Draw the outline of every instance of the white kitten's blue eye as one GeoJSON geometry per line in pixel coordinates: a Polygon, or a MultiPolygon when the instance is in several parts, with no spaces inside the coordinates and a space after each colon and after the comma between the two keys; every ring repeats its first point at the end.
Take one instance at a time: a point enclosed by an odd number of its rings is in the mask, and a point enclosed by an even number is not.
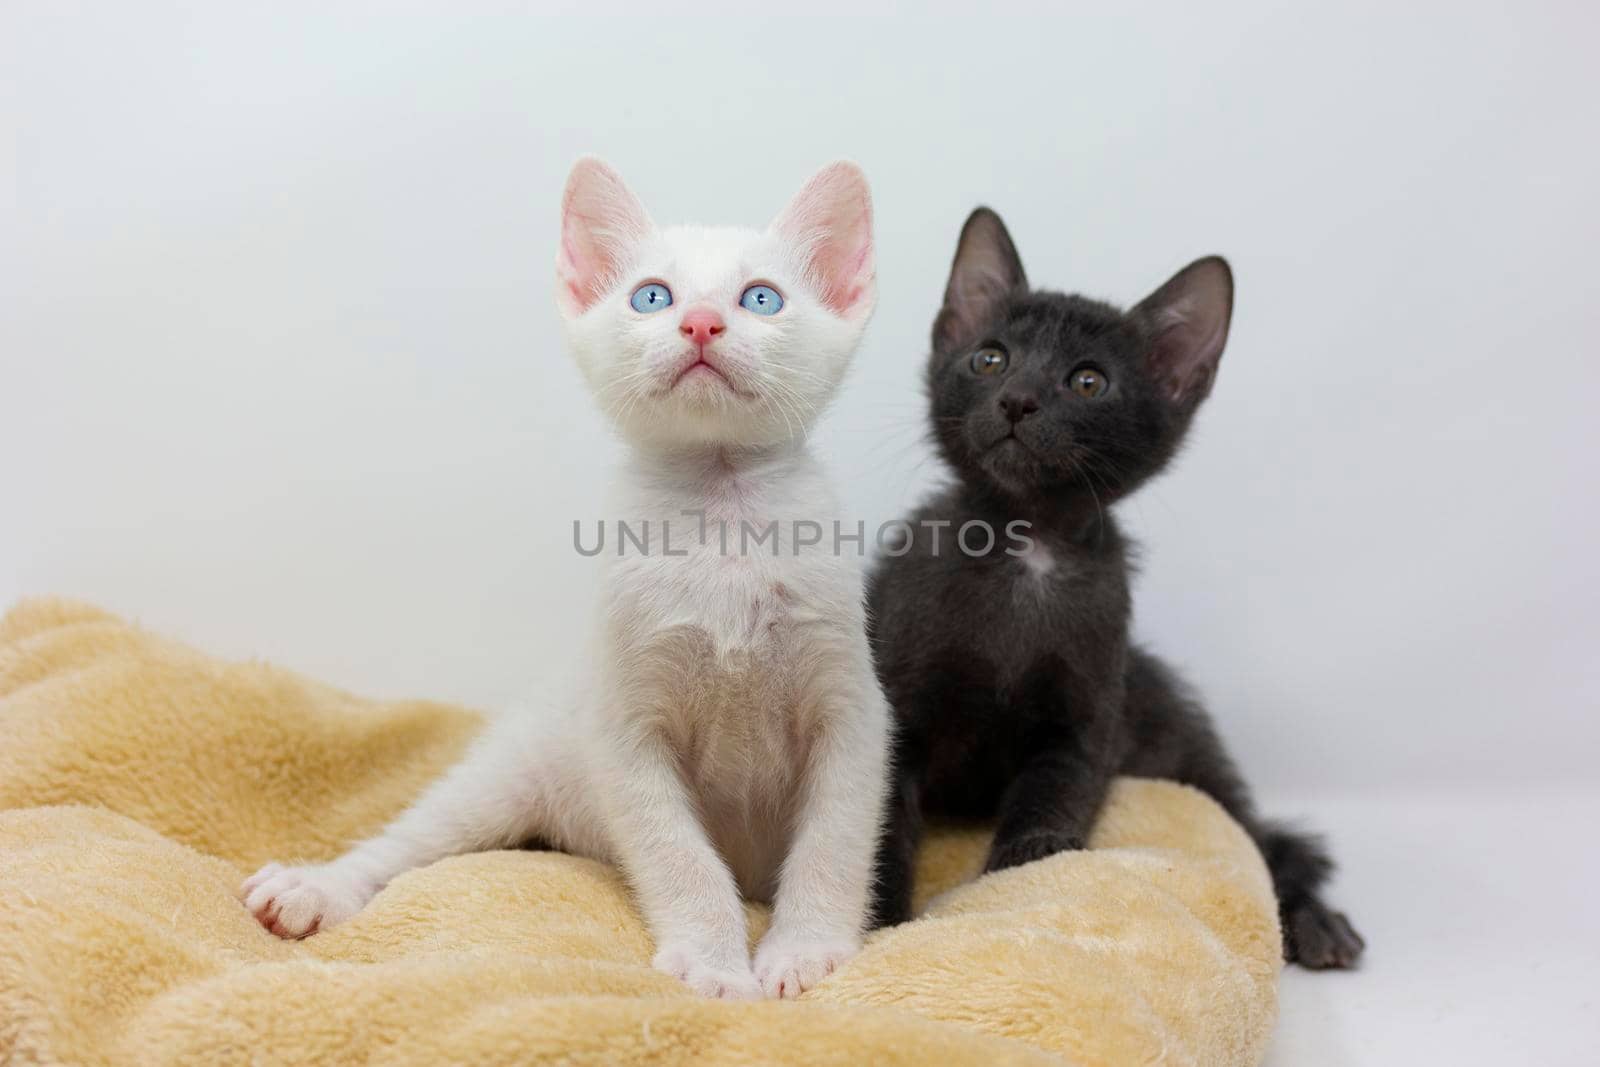
{"type": "Polygon", "coordinates": [[[769,316],[777,313],[783,306],[783,298],[775,289],[766,285],[753,285],[746,289],[740,298],[740,306],[758,315],[769,316]]]}
{"type": "Polygon", "coordinates": [[[630,302],[633,309],[641,313],[649,313],[661,310],[672,304],[672,296],[667,287],[659,283],[648,283],[637,289],[632,295],[630,302]]]}

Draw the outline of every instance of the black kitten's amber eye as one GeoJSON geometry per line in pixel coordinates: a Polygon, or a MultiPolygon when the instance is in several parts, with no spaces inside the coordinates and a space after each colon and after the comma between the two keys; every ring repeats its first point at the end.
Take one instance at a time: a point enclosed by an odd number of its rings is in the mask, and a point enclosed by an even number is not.
{"type": "Polygon", "coordinates": [[[1071,373],[1068,383],[1073,392],[1085,398],[1096,398],[1104,394],[1108,386],[1108,380],[1098,368],[1088,366],[1078,368],[1071,373]]]}
{"type": "Polygon", "coordinates": [[[1008,364],[1008,356],[1001,348],[989,346],[980,349],[974,353],[971,359],[971,365],[974,372],[980,375],[995,375],[1004,371],[1008,364]]]}

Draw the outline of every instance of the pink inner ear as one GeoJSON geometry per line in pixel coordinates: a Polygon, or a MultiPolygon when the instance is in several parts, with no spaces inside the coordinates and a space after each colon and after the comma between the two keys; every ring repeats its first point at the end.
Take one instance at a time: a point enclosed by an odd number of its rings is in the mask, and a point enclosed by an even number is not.
{"type": "Polygon", "coordinates": [[[576,240],[570,232],[568,224],[564,218],[560,254],[558,261],[558,274],[566,293],[566,300],[580,310],[585,310],[593,301],[596,295],[592,291],[592,280],[598,275],[595,265],[585,265],[576,240]]]}
{"type": "Polygon", "coordinates": [[[830,285],[825,301],[834,310],[841,313],[846,312],[858,304],[867,291],[868,283],[864,278],[870,279],[870,259],[872,250],[869,231],[864,242],[856,253],[838,266],[838,277],[848,280],[837,286],[830,285]]]}
{"type": "Polygon", "coordinates": [[[1231,319],[1233,286],[1231,270],[1223,258],[1212,256],[1197,260],[1177,273],[1136,307],[1133,314],[1144,320],[1153,334],[1148,361],[1150,372],[1163,383],[1173,401],[1195,404],[1210,390],[1226,340],[1231,319]]]}
{"type": "Polygon", "coordinates": [[[838,314],[845,314],[859,306],[871,291],[874,277],[871,198],[863,173],[852,163],[834,163],[813,176],[775,221],[773,229],[802,247],[825,305],[838,314]]]}
{"type": "Polygon", "coordinates": [[[560,246],[557,259],[558,301],[569,314],[582,314],[615,284],[617,277],[631,259],[636,243],[650,228],[649,219],[638,200],[610,167],[596,159],[584,158],[576,164],[569,178],[563,200],[560,246]]]}
{"type": "Polygon", "coordinates": [[[1225,339],[1225,322],[1219,326],[1199,318],[1199,310],[1189,303],[1181,301],[1166,310],[1161,333],[1154,342],[1149,358],[1152,369],[1162,381],[1174,401],[1202,398],[1209,389],[1225,339]]]}

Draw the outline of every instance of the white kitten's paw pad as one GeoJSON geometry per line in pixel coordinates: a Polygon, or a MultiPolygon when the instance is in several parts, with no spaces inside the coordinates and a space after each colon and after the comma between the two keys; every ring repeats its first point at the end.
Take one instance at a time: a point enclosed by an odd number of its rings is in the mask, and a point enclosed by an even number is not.
{"type": "Polygon", "coordinates": [[[365,886],[324,866],[286,868],[272,862],[245,881],[239,891],[240,899],[261,925],[281,938],[300,939],[348,919],[363,907],[372,894],[365,886]]]}
{"type": "Polygon", "coordinates": [[[762,995],[761,989],[747,964],[721,965],[712,962],[708,956],[694,945],[683,943],[664,945],[656,954],[652,962],[655,968],[684,982],[699,995],[711,998],[734,1000],[760,1000],[762,995]]]}
{"type": "Polygon", "coordinates": [[[764,995],[771,998],[792,998],[815,986],[855,954],[859,946],[856,940],[769,939],[763,941],[756,955],[754,970],[764,995]]]}

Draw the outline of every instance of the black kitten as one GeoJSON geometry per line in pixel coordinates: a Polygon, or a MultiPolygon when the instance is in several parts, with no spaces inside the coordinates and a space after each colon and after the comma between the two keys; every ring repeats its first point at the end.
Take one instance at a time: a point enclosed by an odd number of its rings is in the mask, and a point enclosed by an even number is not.
{"type": "Polygon", "coordinates": [[[880,848],[875,924],[892,924],[909,918],[912,868],[924,813],[999,819],[985,870],[998,870],[1084,845],[1115,774],[1176,779],[1211,794],[1251,833],[1267,860],[1280,904],[1287,959],[1315,968],[1351,966],[1365,946],[1350,924],[1316,895],[1333,866],[1318,841],[1263,822],[1203,708],[1163,663],[1129,643],[1128,545],[1108,507],[1167,465],[1213,382],[1231,317],[1232,277],[1224,259],[1195,261],[1129,312],[1076,296],[1029,290],[1019,258],[999,216],[979,208],[963,230],[934,334],[928,374],[935,439],[958,480],[912,516],[909,542],[890,549],[872,577],[869,592],[874,654],[898,723],[890,817],[880,848]],[[1028,521],[1025,547],[1015,520],[1028,521]]]}

